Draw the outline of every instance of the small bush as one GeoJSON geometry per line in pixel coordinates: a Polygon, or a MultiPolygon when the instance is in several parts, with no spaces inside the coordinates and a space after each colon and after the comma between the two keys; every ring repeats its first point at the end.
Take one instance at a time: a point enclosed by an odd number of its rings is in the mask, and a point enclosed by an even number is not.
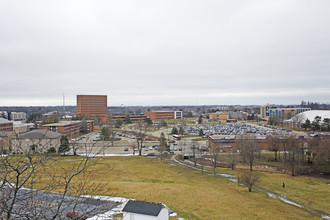
{"type": "Polygon", "coordinates": [[[56,151],[55,147],[52,147],[48,149],[47,153],[52,153],[50,154],[56,153],[56,151]]]}

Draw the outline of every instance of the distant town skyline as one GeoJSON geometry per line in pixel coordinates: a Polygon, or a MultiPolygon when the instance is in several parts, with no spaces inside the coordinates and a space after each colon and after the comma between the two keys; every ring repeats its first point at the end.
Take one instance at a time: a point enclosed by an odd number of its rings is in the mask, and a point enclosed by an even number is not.
{"type": "Polygon", "coordinates": [[[325,103],[330,103],[330,42],[330,16],[328,12],[330,1],[286,0],[274,1],[266,0],[244,1],[130,1],[60,1],[52,2],[39,0],[30,2],[1,1],[0,6],[0,106],[57,106],[63,104],[63,93],[66,105],[76,105],[76,95],[108,95],[108,106],[165,105],[228,105],[299,104],[302,100],[325,103]]]}

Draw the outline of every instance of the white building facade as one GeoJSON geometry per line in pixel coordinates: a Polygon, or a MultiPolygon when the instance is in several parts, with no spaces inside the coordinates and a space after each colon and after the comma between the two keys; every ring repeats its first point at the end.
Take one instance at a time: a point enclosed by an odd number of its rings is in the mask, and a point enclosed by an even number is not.
{"type": "Polygon", "coordinates": [[[123,210],[123,220],[169,220],[169,210],[166,206],[162,204],[150,203],[140,201],[136,201],[130,200],[125,206],[123,210]]]}

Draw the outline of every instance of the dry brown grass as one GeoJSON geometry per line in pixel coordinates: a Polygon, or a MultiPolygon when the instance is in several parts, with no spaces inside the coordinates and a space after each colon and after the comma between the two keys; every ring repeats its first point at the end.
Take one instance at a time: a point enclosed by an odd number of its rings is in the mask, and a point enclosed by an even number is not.
{"type": "MultiPolygon", "coordinates": [[[[246,188],[237,186],[237,184],[220,178],[204,174],[198,171],[176,165],[169,161],[162,163],[157,159],[153,158],[137,157],[103,157],[95,167],[95,171],[90,173],[89,184],[104,184],[106,195],[115,196],[119,196],[155,202],[162,202],[186,219],[291,219],[311,219],[310,214],[298,208],[268,197],[264,194],[256,191],[249,193],[246,188]]],[[[79,157],[61,157],[49,169],[53,172],[61,173],[79,161],[79,157]]],[[[39,182],[39,187],[47,183],[47,179],[43,177],[43,181],[39,182]]],[[[270,188],[274,186],[263,179],[264,184],[268,184],[270,188]]],[[[231,173],[236,173],[234,171],[227,170],[231,173]]]]}

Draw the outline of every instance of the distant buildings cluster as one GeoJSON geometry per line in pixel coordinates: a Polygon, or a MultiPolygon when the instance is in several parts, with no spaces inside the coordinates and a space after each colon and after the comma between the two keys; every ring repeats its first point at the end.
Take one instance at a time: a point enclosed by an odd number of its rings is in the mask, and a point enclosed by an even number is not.
{"type": "MultiPolygon", "coordinates": [[[[21,142],[26,148],[29,144],[24,142],[31,138],[28,143],[36,149],[40,149],[38,145],[34,146],[32,137],[38,137],[45,132],[50,134],[43,136],[49,139],[49,147],[56,143],[60,136],[64,135],[69,137],[73,137],[83,133],[89,133],[94,131],[94,124],[105,123],[111,120],[116,122],[119,121],[133,122],[150,120],[154,122],[160,122],[165,120],[178,119],[183,119],[183,111],[173,108],[169,111],[160,110],[158,111],[145,111],[144,113],[136,114],[119,113],[113,114],[108,114],[108,104],[106,95],[77,95],[77,100],[76,115],[63,115],[60,121],[58,111],[49,112],[44,114],[36,113],[40,115],[31,123],[25,123],[28,115],[24,112],[14,111],[12,112],[0,111],[0,149],[4,150],[6,145],[8,150],[14,149],[15,143],[21,142]],[[13,134],[18,134],[14,138],[13,134]]],[[[215,122],[222,124],[250,120],[260,120],[267,121],[271,124],[274,122],[281,122],[282,124],[291,125],[301,124],[308,119],[312,122],[313,118],[319,115],[321,120],[325,119],[329,121],[329,111],[313,111],[308,107],[285,108],[267,104],[262,106],[253,106],[252,111],[242,106],[216,107],[212,112],[205,114],[204,120],[208,122],[215,122]]],[[[187,117],[191,117],[193,113],[188,111],[187,117]]],[[[320,122],[320,128],[322,128],[322,122],[320,122]]],[[[204,107],[203,112],[206,112],[204,107]]],[[[44,142],[43,146],[46,146],[44,142]]]]}
{"type": "Polygon", "coordinates": [[[275,118],[281,120],[287,120],[300,113],[307,111],[311,111],[311,108],[278,108],[274,105],[265,105],[260,107],[260,118],[267,121],[271,118],[275,118]]]}
{"type": "Polygon", "coordinates": [[[116,114],[110,115],[107,111],[107,95],[77,95],[77,115],[82,115],[88,118],[91,118],[95,120],[99,120],[102,122],[106,122],[110,119],[116,121],[120,120],[121,121],[125,121],[128,117],[130,121],[135,121],[144,120],[149,117],[153,121],[157,121],[173,119],[182,119],[183,115],[182,111],[149,111],[142,114],[116,114]]]}
{"type": "Polygon", "coordinates": [[[0,111],[0,116],[1,118],[10,119],[13,121],[21,121],[25,122],[27,118],[27,116],[25,112],[12,112],[9,114],[8,115],[7,111],[0,111]]]}

